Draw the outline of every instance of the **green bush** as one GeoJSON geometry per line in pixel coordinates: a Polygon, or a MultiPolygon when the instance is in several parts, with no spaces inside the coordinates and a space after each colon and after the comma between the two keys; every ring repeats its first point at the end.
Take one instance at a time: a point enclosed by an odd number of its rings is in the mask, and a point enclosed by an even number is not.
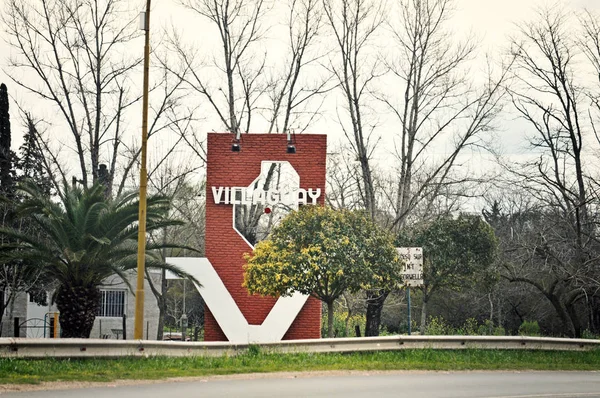
{"type": "Polygon", "coordinates": [[[465,321],[465,322],[462,327],[456,329],[454,334],[459,335],[478,335],[478,333],[479,327],[477,322],[474,318],[470,318],[465,321]]]}
{"type": "Polygon", "coordinates": [[[430,318],[425,331],[425,335],[447,335],[454,334],[453,331],[454,331],[452,327],[446,323],[442,316],[438,317],[430,317],[430,318]]]}
{"type": "Polygon", "coordinates": [[[494,326],[492,321],[488,319],[483,324],[479,325],[477,331],[479,336],[480,335],[492,335],[494,331],[494,326]]]}
{"type": "Polygon", "coordinates": [[[493,328],[493,335],[496,336],[504,336],[506,335],[506,331],[504,327],[500,326],[493,328]]]}
{"type": "MultiPolygon", "coordinates": [[[[355,326],[358,325],[361,329],[361,334],[365,335],[364,334],[364,330],[366,322],[366,316],[359,314],[352,315],[348,321],[348,333],[346,333],[346,319],[349,313],[345,312],[334,312],[334,321],[333,325],[334,331],[334,337],[355,337],[355,326]]],[[[321,326],[321,337],[327,337],[327,314],[323,314],[321,326]]]]}
{"type": "Polygon", "coordinates": [[[501,326],[495,326],[493,322],[494,321],[492,321],[488,319],[483,324],[479,325],[477,331],[478,335],[485,335],[502,336],[506,335],[506,333],[505,329],[501,326]]]}
{"type": "Polygon", "coordinates": [[[584,339],[599,339],[600,337],[592,332],[588,329],[586,329],[582,332],[582,336],[580,336],[584,339]]]}
{"type": "Polygon", "coordinates": [[[541,334],[539,325],[537,321],[524,321],[520,326],[518,330],[519,335],[526,336],[540,336],[541,334]]]}
{"type": "Polygon", "coordinates": [[[479,324],[474,318],[469,318],[460,328],[454,328],[450,325],[441,317],[431,317],[427,326],[425,334],[428,335],[493,335],[498,336],[505,335],[506,333],[504,328],[500,326],[496,327],[491,320],[486,320],[483,324],[479,324]]]}
{"type": "Polygon", "coordinates": [[[379,331],[379,336],[388,336],[397,335],[397,333],[390,332],[386,326],[382,325],[381,324],[379,331]]]}

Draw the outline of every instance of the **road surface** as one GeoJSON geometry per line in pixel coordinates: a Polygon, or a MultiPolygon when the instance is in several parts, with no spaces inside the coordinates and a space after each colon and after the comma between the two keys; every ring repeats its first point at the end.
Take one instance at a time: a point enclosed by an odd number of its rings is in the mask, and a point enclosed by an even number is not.
{"type": "Polygon", "coordinates": [[[103,398],[118,398],[233,397],[307,397],[348,398],[352,397],[367,398],[401,397],[420,398],[450,397],[465,398],[561,398],[600,397],[600,372],[481,372],[412,372],[355,372],[351,374],[335,373],[308,374],[294,373],[263,375],[245,375],[177,381],[142,382],[132,385],[125,385],[119,382],[99,387],[42,391],[0,392],[1,398],[78,398],[82,397],[103,398]]]}

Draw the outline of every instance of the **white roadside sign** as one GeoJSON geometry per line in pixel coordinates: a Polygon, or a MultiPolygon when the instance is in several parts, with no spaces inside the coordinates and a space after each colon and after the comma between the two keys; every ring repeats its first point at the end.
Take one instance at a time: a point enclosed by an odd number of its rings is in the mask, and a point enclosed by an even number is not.
{"type": "Polygon", "coordinates": [[[400,258],[404,263],[402,272],[403,282],[405,286],[416,287],[423,285],[423,253],[421,247],[409,247],[407,248],[396,248],[400,258]]]}

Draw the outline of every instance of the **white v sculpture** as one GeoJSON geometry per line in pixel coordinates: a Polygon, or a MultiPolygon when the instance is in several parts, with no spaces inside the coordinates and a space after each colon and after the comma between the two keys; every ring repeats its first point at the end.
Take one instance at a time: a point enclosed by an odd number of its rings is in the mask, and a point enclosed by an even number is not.
{"type": "Polygon", "coordinates": [[[196,287],[225,335],[231,343],[242,344],[276,342],[281,340],[301,310],[309,296],[294,292],[292,296],[279,298],[267,317],[261,325],[249,325],[221,279],[208,259],[199,257],[195,258],[174,257],[165,259],[168,263],[176,266],[196,278],[202,285],[196,287]]]}

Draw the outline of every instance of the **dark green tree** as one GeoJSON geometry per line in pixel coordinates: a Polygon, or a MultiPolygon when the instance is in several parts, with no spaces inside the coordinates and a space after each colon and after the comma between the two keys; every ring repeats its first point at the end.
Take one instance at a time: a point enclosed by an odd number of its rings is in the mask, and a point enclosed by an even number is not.
{"type": "Polygon", "coordinates": [[[4,196],[8,196],[12,194],[13,190],[13,175],[12,163],[13,155],[11,149],[11,131],[8,94],[6,85],[3,82],[0,86],[0,190],[4,196]]]}
{"type": "MultiPolygon", "coordinates": [[[[9,108],[9,99],[6,85],[2,83],[0,86],[0,197],[4,198],[13,197],[14,193],[13,174],[13,154],[11,150],[11,130],[9,108]]],[[[14,298],[17,292],[27,288],[29,281],[23,279],[25,274],[22,268],[15,268],[21,263],[17,260],[15,261],[6,261],[0,263],[0,324],[4,313],[5,309],[14,298]]],[[[9,201],[3,200],[0,204],[0,224],[2,227],[7,226],[12,226],[15,224],[13,206],[9,201]]],[[[3,238],[0,243],[7,243],[3,238]]]]}
{"type": "Polygon", "coordinates": [[[460,289],[471,285],[489,269],[496,259],[498,243],[492,227],[479,216],[461,214],[457,218],[443,217],[398,239],[399,246],[411,246],[422,247],[424,258],[424,284],[421,288],[423,295],[423,299],[421,315],[421,332],[424,332],[427,321],[427,305],[432,295],[441,288],[460,289]]]}
{"type": "Polygon", "coordinates": [[[50,195],[52,186],[52,182],[46,167],[47,163],[43,152],[39,144],[40,136],[35,122],[30,114],[26,113],[25,115],[27,126],[27,130],[24,136],[24,141],[19,150],[20,157],[16,159],[15,166],[19,173],[18,181],[29,180],[35,182],[43,193],[50,195]]]}
{"type": "MultiPolygon", "coordinates": [[[[34,182],[23,182],[18,186],[25,199],[16,207],[19,214],[27,214],[38,233],[29,234],[13,228],[3,228],[0,232],[15,243],[3,245],[0,249],[5,259],[21,258],[40,268],[44,280],[53,282],[56,286],[53,298],[59,311],[63,337],[73,337],[88,338],[100,303],[100,287],[107,277],[116,275],[129,285],[128,271],[135,269],[137,264],[138,210],[137,192],[110,200],[105,197],[105,187],[97,183],[88,189],[82,189],[65,184],[58,203],[47,195],[34,182]]],[[[171,201],[162,195],[147,198],[147,232],[182,223],[167,217],[171,201]]],[[[166,243],[153,244],[149,242],[147,246],[146,267],[167,268],[179,273],[178,269],[163,262],[153,251],[164,246],[174,247],[166,243]]]]}

